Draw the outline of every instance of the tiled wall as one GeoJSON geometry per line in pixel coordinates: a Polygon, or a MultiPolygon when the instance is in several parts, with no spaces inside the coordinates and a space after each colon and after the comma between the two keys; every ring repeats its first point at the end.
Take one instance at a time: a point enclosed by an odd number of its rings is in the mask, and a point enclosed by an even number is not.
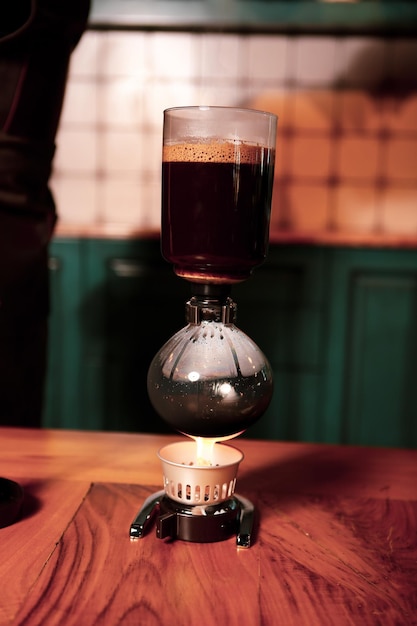
{"type": "Polygon", "coordinates": [[[159,228],[162,109],[172,106],[205,104],[212,105],[252,106],[276,112],[279,116],[276,176],[272,222],[274,229],[290,232],[380,233],[417,236],[417,41],[389,39],[190,33],[87,31],[73,56],[67,93],[57,141],[58,145],[52,184],[62,225],[107,227],[125,232],[159,228]]]}

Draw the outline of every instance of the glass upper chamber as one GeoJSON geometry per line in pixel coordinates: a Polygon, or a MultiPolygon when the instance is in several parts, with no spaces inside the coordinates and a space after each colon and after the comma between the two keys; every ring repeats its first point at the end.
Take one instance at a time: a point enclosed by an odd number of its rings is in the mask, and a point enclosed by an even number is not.
{"type": "Polygon", "coordinates": [[[235,326],[236,307],[229,295],[231,286],[248,278],[254,268],[263,262],[267,252],[274,171],[277,117],[270,113],[239,108],[202,106],[173,108],[164,111],[162,170],[162,205],[161,242],[163,257],[172,264],[176,274],[192,283],[194,295],[187,304],[187,326],[175,334],[154,357],[148,372],[148,393],[153,406],[162,418],[177,430],[193,437],[219,440],[233,437],[244,431],[263,414],[271,400],[273,388],[271,367],[263,353],[249,337],[235,326]]]}

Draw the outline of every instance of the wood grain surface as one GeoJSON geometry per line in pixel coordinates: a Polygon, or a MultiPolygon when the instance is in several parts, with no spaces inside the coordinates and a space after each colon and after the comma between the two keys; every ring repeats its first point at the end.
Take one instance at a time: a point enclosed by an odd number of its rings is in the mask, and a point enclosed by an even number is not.
{"type": "Polygon", "coordinates": [[[130,541],[129,526],[146,497],[162,487],[162,473],[156,450],[180,437],[0,428],[0,475],[20,481],[26,493],[21,517],[12,525],[0,530],[0,626],[122,626],[212,626],[233,625],[267,626],[417,626],[417,451],[240,440],[233,443],[245,453],[238,477],[238,492],[251,499],[256,506],[258,519],[256,538],[250,550],[237,550],[234,538],[215,544],[196,544],[156,539],[154,527],[142,540],[130,541]]]}
{"type": "Polygon", "coordinates": [[[25,500],[20,519],[13,525],[0,529],[0,626],[11,624],[13,618],[38,578],[40,572],[48,562],[81,504],[90,485],[67,481],[43,481],[26,479],[20,481],[25,491],[25,500]]]}
{"type": "Polygon", "coordinates": [[[417,524],[417,502],[408,502],[367,499],[309,497],[285,498],[271,494],[250,494],[262,514],[255,544],[248,550],[237,550],[233,539],[213,544],[196,544],[157,540],[153,529],[142,540],[130,541],[127,521],[133,517],[138,506],[151,491],[145,487],[117,484],[93,484],[75,517],[50,557],[15,624],[46,625],[96,625],[157,626],[169,624],[216,626],[220,624],[264,626],[339,625],[371,625],[392,626],[417,624],[417,545],[415,539],[417,524]]]}

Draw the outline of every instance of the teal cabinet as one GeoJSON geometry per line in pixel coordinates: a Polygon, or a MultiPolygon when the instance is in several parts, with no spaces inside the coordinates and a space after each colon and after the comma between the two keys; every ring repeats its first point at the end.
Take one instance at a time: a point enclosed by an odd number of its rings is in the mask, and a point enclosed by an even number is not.
{"type": "Polygon", "coordinates": [[[45,409],[43,423],[47,428],[83,428],[82,397],[83,330],[80,321],[80,304],[84,293],[81,248],[80,242],[75,239],[61,239],[52,243],[49,262],[50,273],[51,307],[52,312],[49,322],[48,374],[45,392],[45,409]]]}
{"type": "Polygon", "coordinates": [[[322,346],[323,330],[324,284],[323,280],[324,256],[322,249],[287,246],[272,246],[266,263],[257,270],[249,281],[234,287],[232,294],[238,305],[237,325],[257,343],[270,361],[274,374],[274,395],[270,406],[265,415],[247,432],[247,436],[264,438],[316,440],[320,438],[319,428],[319,401],[323,367],[322,346]]]}
{"type": "MultiPolygon", "coordinates": [[[[233,288],[232,295],[238,306],[237,325],[257,343],[271,361],[275,382],[273,401],[265,414],[245,436],[290,440],[317,441],[396,446],[417,446],[417,251],[348,249],[310,246],[277,246],[272,246],[266,263],[256,270],[251,279],[233,288]]],[[[176,277],[171,268],[161,257],[158,240],[55,239],[50,252],[52,312],[50,323],[49,367],[44,425],[54,427],[150,432],[171,432],[151,407],[147,396],[146,375],[153,356],[171,335],[185,325],[184,304],[191,294],[189,283],[176,277]]]]}
{"type": "Polygon", "coordinates": [[[170,432],[168,427],[153,410],[148,399],[146,386],[147,372],[152,357],[172,334],[184,325],[184,302],[189,296],[188,284],[176,278],[170,266],[161,259],[158,241],[107,241],[93,240],[87,244],[84,261],[87,279],[87,287],[83,301],[85,332],[86,411],[100,428],[113,430],[151,432],[170,432]]]}
{"type": "Polygon", "coordinates": [[[417,252],[392,250],[339,250],[333,251],[333,261],[329,266],[329,295],[326,363],[323,411],[324,424],[322,430],[326,440],[371,445],[396,446],[417,446],[417,252]]]}

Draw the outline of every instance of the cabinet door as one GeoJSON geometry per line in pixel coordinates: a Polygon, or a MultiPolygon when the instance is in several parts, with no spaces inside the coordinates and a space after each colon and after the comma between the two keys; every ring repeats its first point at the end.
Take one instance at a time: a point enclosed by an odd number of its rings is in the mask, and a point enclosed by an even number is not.
{"type": "Polygon", "coordinates": [[[185,325],[185,301],[189,298],[190,289],[187,283],[175,276],[170,266],[161,257],[158,241],[112,241],[94,240],[89,242],[86,257],[86,272],[88,283],[83,304],[86,338],[84,360],[84,372],[87,391],[85,399],[85,412],[94,423],[100,423],[103,429],[146,432],[172,432],[153,410],[147,395],[147,372],[152,358],[169,337],[185,325]]]}
{"type": "Polygon", "coordinates": [[[238,305],[237,325],[255,341],[270,361],[274,375],[274,395],[270,406],[265,415],[247,431],[247,436],[254,437],[300,440],[316,440],[320,437],[318,415],[323,366],[322,349],[323,321],[323,249],[275,245],[271,247],[267,260],[264,265],[257,269],[250,280],[233,288],[232,294],[238,305]]]}
{"type": "Polygon", "coordinates": [[[43,425],[50,428],[83,428],[82,403],[82,372],[80,366],[82,362],[82,331],[79,306],[81,301],[83,288],[81,267],[80,242],[74,239],[53,240],[50,251],[49,267],[50,271],[50,290],[51,310],[49,322],[48,364],[43,425]]]}
{"type": "Polygon", "coordinates": [[[417,446],[417,251],[404,251],[340,250],[334,252],[330,281],[332,297],[330,308],[327,361],[326,396],[324,408],[325,430],[328,441],[341,441],[346,443],[395,446],[417,446]]]}

